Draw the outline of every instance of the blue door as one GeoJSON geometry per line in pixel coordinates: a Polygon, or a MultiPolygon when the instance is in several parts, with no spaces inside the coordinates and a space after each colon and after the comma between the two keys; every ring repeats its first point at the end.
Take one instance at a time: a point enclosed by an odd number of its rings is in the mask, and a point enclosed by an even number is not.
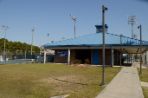
{"type": "Polygon", "coordinates": [[[92,64],[97,65],[99,64],[99,51],[97,50],[93,50],[92,53],[92,64]]]}

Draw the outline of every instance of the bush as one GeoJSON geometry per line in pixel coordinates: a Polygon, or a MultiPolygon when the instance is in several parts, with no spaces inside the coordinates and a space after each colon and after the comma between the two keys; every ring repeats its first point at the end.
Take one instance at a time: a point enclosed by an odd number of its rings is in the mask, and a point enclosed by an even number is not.
{"type": "Polygon", "coordinates": [[[90,60],[89,59],[85,59],[85,64],[90,64],[90,60]]]}
{"type": "Polygon", "coordinates": [[[74,59],[72,63],[75,64],[81,64],[82,63],[81,60],[75,59],[75,61],[74,59]]]}

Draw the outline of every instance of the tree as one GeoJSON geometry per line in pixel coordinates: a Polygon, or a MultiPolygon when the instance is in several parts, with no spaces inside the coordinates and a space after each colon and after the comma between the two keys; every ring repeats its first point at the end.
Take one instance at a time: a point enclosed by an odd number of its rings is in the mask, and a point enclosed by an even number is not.
{"type": "MultiPolygon", "coordinates": [[[[25,51],[28,55],[30,52],[31,45],[26,43],[18,42],[20,41],[16,41],[12,42],[14,41],[8,41],[6,38],[6,51],[8,54],[15,55],[15,54],[20,55],[24,55],[25,51]]],[[[0,54],[2,55],[3,54],[4,46],[4,38],[3,38],[1,39],[0,40],[0,54]]],[[[40,48],[37,46],[33,46],[33,54],[39,54],[40,52],[40,48]]]]}

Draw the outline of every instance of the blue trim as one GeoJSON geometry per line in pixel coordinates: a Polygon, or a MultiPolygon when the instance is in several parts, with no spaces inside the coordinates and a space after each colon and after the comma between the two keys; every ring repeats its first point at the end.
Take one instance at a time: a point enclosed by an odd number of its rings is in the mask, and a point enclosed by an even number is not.
{"type": "Polygon", "coordinates": [[[96,50],[92,50],[92,64],[97,65],[99,64],[99,50],[95,49],[96,50]]]}

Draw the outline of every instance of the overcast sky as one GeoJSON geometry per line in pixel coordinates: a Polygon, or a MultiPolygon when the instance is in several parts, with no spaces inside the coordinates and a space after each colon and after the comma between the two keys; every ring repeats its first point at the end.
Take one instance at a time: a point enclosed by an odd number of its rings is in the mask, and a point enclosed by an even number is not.
{"type": "MultiPolygon", "coordinates": [[[[9,26],[9,29],[5,32],[7,32],[7,39],[14,41],[19,41],[29,43],[31,43],[31,29],[35,26],[34,43],[36,45],[42,45],[49,42],[49,41],[53,40],[55,41],[73,37],[73,24],[69,14],[73,15],[77,17],[76,29],[77,36],[81,36],[86,34],[95,33],[95,29],[94,25],[99,24],[101,24],[102,15],[101,14],[101,7],[103,4],[108,7],[108,11],[106,13],[106,23],[108,24],[109,28],[108,32],[116,34],[123,34],[127,36],[131,36],[131,28],[129,24],[128,26],[128,17],[133,15],[136,16],[136,24],[134,29],[135,33],[139,36],[139,31],[138,33],[137,26],[142,23],[143,29],[143,39],[146,40],[148,39],[148,5],[148,0],[0,0],[0,26],[4,25],[9,26]],[[47,36],[48,32],[51,35],[47,36]]],[[[5,35],[1,34],[0,34],[0,38],[1,38],[5,35]]],[[[1,32],[3,28],[0,28],[1,32]]]]}

